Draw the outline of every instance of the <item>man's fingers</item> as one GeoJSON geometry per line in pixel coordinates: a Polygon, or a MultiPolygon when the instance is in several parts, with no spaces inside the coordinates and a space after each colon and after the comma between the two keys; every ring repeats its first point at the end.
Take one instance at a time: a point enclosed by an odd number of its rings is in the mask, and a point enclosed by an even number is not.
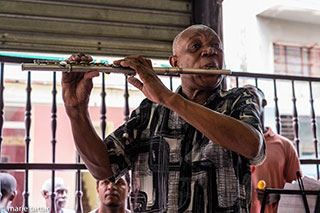
{"type": "Polygon", "coordinates": [[[131,77],[128,77],[127,81],[134,86],[140,90],[144,89],[143,88],[143,83],[139,80],[133,76],[129,76],[131,77]]]}
{"type": "Polygon", "coordinates": [[[120,65],[120,62],[123,60],[114,60],[113,63],[115,65],[120,65]]]}
{"type": "Polygon", "coordinates": [[[86,72],[84,75],[84,79],[91,79],[95,77],[99,76],[99,72],[97,71],[89,71],[91,72],[86,72]]]}
{"type": "Polygon", "coordinates": [[[72,54],[66,61],[69,63],[73,62],[77,64],[81,61],[88,62],[86,63],[93,61],[93,58],[89,55],[87,55],[83,53],[80,53],[76,54],[72,54]]]}
{"type": "Polygon", "coordinates": [[[82,56],[81,56],[80,60],[82,61],[89,62],[90,62],[94,59],[90,56],[88,55],[84,55],[82,56]]]}
{"type": "Polygon", "coordinates": [[[152,63],[150,59],[147,59],[141,56],[128,56],[123,59],[119,60],[115,60],[114,63],[115,64],[120,65],[124,67],[130,67],[134,68],[132,66],[136,67],[140,65],[143,65],[149,67],[153,68],[152,67],[152,63]]]}
{"type": "Polygon", "coordinates": [[[147,64],[151,67],[154,67],[152,65],[152,61],[150,59],[146,59],[147,64]]]}
{"type": "Polygon", "coordinates": [[[140,74],[144,73],[142,71],[142,73],[140,72],[144,69],[143,68],[138,62],[134,60],[127,59],[125,60],[121,60],[119,65],[122,67],[128,67],[136,71],[137,75],[138,73],[141,78],[140,74]]]}
{"type": "Polygon", "coordinates": [[[120,65],[124,67],[130,67],[134,69],[138,66],[138,61],[134,59],[127,58],[125,59],[120,61],[120,65]]]}

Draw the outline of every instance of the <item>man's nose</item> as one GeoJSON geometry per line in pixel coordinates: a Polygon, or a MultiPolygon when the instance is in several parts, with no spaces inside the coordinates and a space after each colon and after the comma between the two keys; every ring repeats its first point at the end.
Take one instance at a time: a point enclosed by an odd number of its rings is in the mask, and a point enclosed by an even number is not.
{"type": "Polygon", "coordinates": [[[56,197],[62,198],[66,198],[67,196],[67,192],[65,191],[61,191],[63,192],[58,192],[56,193],[56,197]]]}
{"type": "Polygon", "coordinates": [[[217,54],[217,50],[213,47],[211,46],[208,46],[204,47],[202,52],[202,56],[207,56],[205,57],[210,56],[217,54]]]}
{"type": "Polygon", "coordinates": [[[109,182],[107,186],[107,190],[108,188],[109,190],[115,188],[115,185],[111,182],[109,182]]]}
{"type": "Polygon", "coordinates": [[[67,197],[67,193],[68,192],[64,191],[60,193],[60,196],[63,197],[67,197]]]}

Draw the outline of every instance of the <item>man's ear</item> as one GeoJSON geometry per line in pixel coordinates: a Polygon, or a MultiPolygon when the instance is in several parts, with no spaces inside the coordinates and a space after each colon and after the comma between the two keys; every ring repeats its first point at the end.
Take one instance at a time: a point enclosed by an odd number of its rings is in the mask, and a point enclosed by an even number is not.
{"type": "Polygon", "coordinates": [[[13,201],[17,194],[17,193],[16,189],[14,192],[12,192],[9,198],[9,201],[13,201]]]}
{"type": "Polygon", "coordinates": [[[41,191],[42,196],[46,199],[50,198],[49,197],[49,195],[48,191],[43,191],[45,190],[41,191]]]}
{"type": "Polygon", "coordinates": [[[262,101],[262,107],[265,107],[267,105],[267,101],[268,100],[264,99],[262,101]]]}
{"type": "Polygon", "coordinates": [[[177,67],[178,65],[178,57],[175,55],[171,55],[169,58],[170,65],[173,67],[177,67]]]}

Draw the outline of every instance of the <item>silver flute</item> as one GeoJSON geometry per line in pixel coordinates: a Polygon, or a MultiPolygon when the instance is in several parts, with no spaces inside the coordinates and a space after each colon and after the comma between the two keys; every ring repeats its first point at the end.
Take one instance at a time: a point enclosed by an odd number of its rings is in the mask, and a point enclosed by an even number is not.
{"type": "MultiPolygon", "coordinates": [[[[91,62],[87,63],[88,62],[72,63],[74,62],[68,63],[65,61],[38,60],[37,60],[34,60],[34,63],[22,63],[22,71],[49,71],[74,72],[81,72],[96,71],[105,73],[109,74],[110,73],[117,73],[129,75],[135,75],[136,71],[130,68],[126,68],[112,64],[100,63],[91,62]]],[[[194,68],[160,67],[152,67],[157,75],[174,76],[178,76],[181,74],[196,74],[217,75],[230,75],[232,71],[224,69],[198,69],[194,68]]]]}

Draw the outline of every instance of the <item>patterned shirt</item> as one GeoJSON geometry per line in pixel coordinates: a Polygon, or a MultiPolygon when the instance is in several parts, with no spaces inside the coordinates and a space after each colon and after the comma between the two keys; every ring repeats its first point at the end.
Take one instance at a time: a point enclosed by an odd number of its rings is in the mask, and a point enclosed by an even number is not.
{"type": "MultiPolygon", "coordinates": [[[[162,212],[175,213],[179,212],[194,213],[231,212],[248,212],[251,196],[251,176],[250,165],[257,165],[263,162],[265,155],[265,143],[256,158],[249,159],[235,152],[223,148],[207,138],[200,132],[181,118],[178,114],[145,98],[137,109],[133,111],[129,120],[106,138],[105,143],[108,149],[111,166],[115,178],[121,177],[126,170],[131,170],[131,178],[132,192],[130,196],[130,208],[136,212],[162,212]]],[[[218,90],[208,98],[204,106],[218,112],[232,117],[250,125],[261,132],[261,125],[253,95],[244,88],[235,88],[228,91],[218,90]]],[[[183,95],[180,87],[177,92],[183,95]]],[[[213,127],[212,131],[216,131],[213,127]]]]}

